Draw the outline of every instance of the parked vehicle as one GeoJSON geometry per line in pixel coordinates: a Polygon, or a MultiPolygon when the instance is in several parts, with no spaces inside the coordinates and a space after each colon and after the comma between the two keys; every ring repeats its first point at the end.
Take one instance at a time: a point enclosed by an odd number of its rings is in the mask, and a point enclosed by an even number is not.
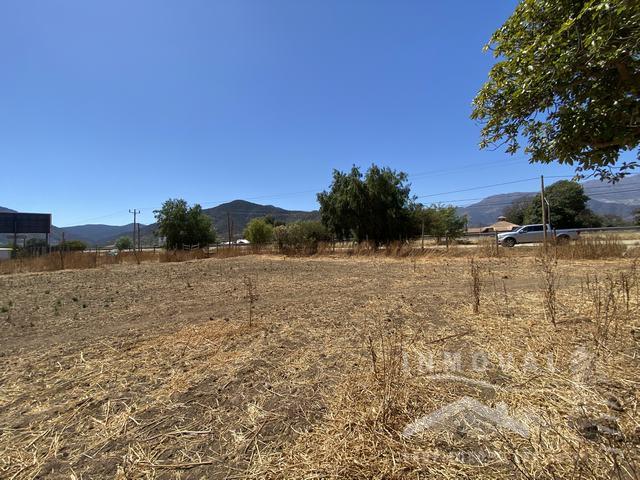
{"type": "MultiPolygon", "coordinates": [[[[541,243],[544,239],[544,224],[533,224],[531,225],[525,225],[515,231],[498,234],[498,240],[500,244],[506,247],[512,247],[517,244],[532,243],[541,243]]],[[[579,231],[574,229],[568,229],[552,230],[550,225],[547,225],[547,231],[548,239],[560,242],[567,242],[571,240],[576,240],[579,236],[579,231]]]]}

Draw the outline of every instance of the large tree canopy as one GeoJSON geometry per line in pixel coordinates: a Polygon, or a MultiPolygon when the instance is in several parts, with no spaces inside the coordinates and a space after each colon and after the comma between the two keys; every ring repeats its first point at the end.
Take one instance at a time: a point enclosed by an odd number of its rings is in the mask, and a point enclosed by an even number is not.
{"type": "Polygon", "coordinates": [[[429,207],[418,205],[415,209],[416,229],[416,233],[422,233],[422,225],[424,225],[424,234],[431,236],[436,237],[437,243],[441,243],[444,238],[448,243],[463,236],[467,228],[468,221],[467,217],[458,215],[456,207],[451,205],[440,205],[436,204],[429,207]]]}
{"type": "Polygon", "coordinates": [[[339,238],[348,238],[353,236],[358,240],[369,240],[379,244],[408,237],[413,226],[412,210],[413,200],[410,196],[410,187],[407,183],[407,174],[386,168],[382,168],[372,165],[364,176],[357,167],[353,167],[348,174],[334,169],[330,192],[324,191],[318,194],[322,222],[339,238]]]}
{"type": "Polygon", "coordinates": [[[166,237],[166,244],[167,248],[180,248],[184,245],[193,245],[198,244],[205,245],[215,241],[215,234],[210,217],[203,213],[200,205],[196,204],[190,208],[184,199],[169,199],[163,203],[162,208],[154,212],[158,226],[158,233],[162,236],[166,237]]]}
{"type": "MultiPolygon", "coordinates": [[[[548,212],[550,216],[548,220],[552,227],[558,229],[563,228],[598,227],[602,225],[602,219],[587,207],[589,197],[585,194],[582,184],[573,181],[561,180],[545,188],[545,199],[548,203],[548,212]]],[[[505,215],[509,221],[519,224],[534,224],[542,222],[542,208],[540,194],[533,197],[528,197],[518,200],[505,210],[505,215]]]]}
{"type": "Polygon", "coordinates": [[[640,143],[640,2],[636,0],[522,0],[506,23],[492,36],[486,48],[492,49],[498,61],[490,71],[489,79],[475,98],[472,118],[483,123],[481,147],[505,145],[511,155],[519,150],[519,141],[526,141],[525,151],[533,162],[548,163],[554,161],[575,166],[577,174],[594,173],[604,179],[617,179],[638,164],[635,160],[616,166],[621,151],[637,150],[640,143]]]}

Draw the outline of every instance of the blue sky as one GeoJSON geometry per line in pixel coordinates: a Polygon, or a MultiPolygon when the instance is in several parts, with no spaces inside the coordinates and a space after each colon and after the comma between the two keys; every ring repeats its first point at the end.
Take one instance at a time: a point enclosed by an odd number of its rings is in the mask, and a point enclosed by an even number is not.
{"type": "Polygon", "coordinates": [[[455,194],[441,193],[545,175],[572,175],[568,167],[529,165],[522,154],[512,158],[501,151],[478,151],[479,127],[469,119],[472,98],[485,79],[493,60],[481,47],[514,9],[516,1],[494,0],[475,2],[320,0],[227,0],[106,0],[5,0],[0,3],[0,205],[24,211],[51,211],[57,226],[85,223],[121,224],[131,221],[128,208],[142,209],[142,222],[152,222],[152,210],[172,196],[208,207],[240,197],[293,209],[316,209],[315,193],[329,186],[332,170],[377,164],[409,172],[414,193],[428,202],[469,199],[505,191],[536,189],[538,180],[455,194]]]}

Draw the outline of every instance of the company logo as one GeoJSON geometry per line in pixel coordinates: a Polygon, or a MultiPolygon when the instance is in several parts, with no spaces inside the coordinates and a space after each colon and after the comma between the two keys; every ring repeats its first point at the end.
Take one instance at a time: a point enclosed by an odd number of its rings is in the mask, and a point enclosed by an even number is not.
{"type": "Polygon", "coordinates": [[[426,430],[434,430],[453,429],[463,425],[484,430],[488,429],[503,428],[518,434],[525,438],[529,438],[529,428],[519,420],[508,415],[506,403],[499,403],[494,409],[470,397],[466,396],[441,408],[407,425],[402,434],[406,439],[426,430]]]}

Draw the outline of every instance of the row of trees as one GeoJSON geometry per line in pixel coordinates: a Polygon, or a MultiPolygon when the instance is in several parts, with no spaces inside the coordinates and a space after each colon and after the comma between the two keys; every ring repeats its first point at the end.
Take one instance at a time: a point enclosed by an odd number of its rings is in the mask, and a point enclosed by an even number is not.
{"type": "MultiPolygon", "coordinates": [[[[244,236],[253,244],[265,244],[274,241],[282,248],[308,249],[322,241],[352,239],[359,242],[368,241],[376,246],[398,240],[405,240],[423,233],[442,239],[450,240],[462,236],[466,227],[466,218],[459,216],[453,206],[435,205],[428,207],[419,204],[411,194],[406,173],[372,165],[364,174],[355,166],[347,173],[334,170],[332,183],[329,189],[318,194],[321,221],[300,221],[285,225],[271,217],[251,219],[244,232],[244,236]]],[[[215,241],[216,235],[210,219],[198,204],[191,207],[183,199],[170,199],[163,203],[162,208],[154,212],[158,226],[158,235],[165,237],[167,248],[180,248],[185,245],[208,244],[215,241]]],[[[124,238],[119,248],[127,248],[124,238]]]]}
{"type": "MultiPolygon", "coordinates": [[[[412,196],[406,174],[373,165],[363,174],[355,165],[348,173],[334,170],[332,182],[329,189],[318,194],[321,222],[301,221],[286,225],[270,217],[251,219],[243,234],[251,243],[259,245],[275,242],[283,249],[309,249],[321,241],[352,239],[359,242],[368,241],[377,246],[394,241],[401,241],[424,234],[449,242],[463,235],[467,225],[467,218],[458,214],[456,208],[450,205],[437,205],[425,206],[416,202],[416,197],[412,196]]],[[[170,200],[164,203],[162,209],[155,212],[158,225],[158,233],[166,238],[167,248],[174,248],[192,244],[207,244],[215,241],[216,236],[209,218],[197,204],[190,208],[184,200],[170,200]]],[[[578,182],[562,180],[546,188],[545,197],[549,204],[550,222],[554,228],[585,227],[597,227],[605,224],[604,219],[587,208],[588,197],[578,182]]],[[[505,213],[508,220],[517,224],[542,223],[542,211],[540,195],[515,202],[505,213]]]]}

